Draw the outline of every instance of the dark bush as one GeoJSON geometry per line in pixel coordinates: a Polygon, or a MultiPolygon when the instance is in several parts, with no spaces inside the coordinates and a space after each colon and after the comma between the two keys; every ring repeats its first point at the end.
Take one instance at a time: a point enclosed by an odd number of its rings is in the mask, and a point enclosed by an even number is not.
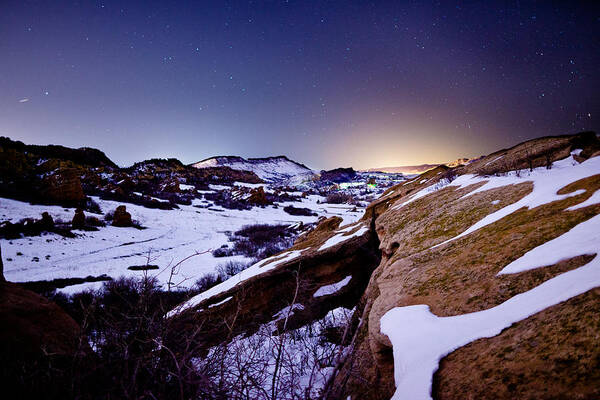
{"type": "Polygon", "coordinates": [[[224,281],[244,270],[248,268],[252,263],[236,261],[230,261],[224,264],[218,265],[216,269],[219,277],[224,281]]]}
{"type": "Polygon", "coordinates": [[[335,204],[344,204],[346,203],[351,204],[353,200],[353,198],[351,195],[339,192],[333,192],[335,193],[331,193],[327,194],[326,199],[326,203],[335,204]]]}
{"type": "Polygon", "coordinates": [[[158,265],[133,265],[135,266],[130,266],[127,268],[128,270],[137,271],[156,270],[160,269],[158,265]]]}
{"type": "Polygon", "coordinates": [[[194,289],[201,293],[217,285],[222,282],[221,276],[214,274],[210,273],[204,275],[195,282],[194,289]]]}
{"type": "Polygon", "coordinates": [[[88,196],[85,201],[85,204],[84,209],[87,211],[98,214],[102,214],[102,211],[98,203],[88,196]]]}
{"type": "Polygon", "coordinates": [[[317,216],[317,213],[316,213],[311,210],[307,208],[302,208],[296,207],[289,205],[291,206],[285,206],[283,210],[287,213],[291,215],[298,216],[317,216]]]}
{"type": "Polygon", "coordinates": [[[260,259],[268,257],[288,248],[293,245],[297,232],[285,225],[256,224],[245,226],[232,236],[232,241],[234,241],[234,246],[232,250],[233,255],[243,255],[250,258],[260,259]]]}
{"type": "Polygon", "coordinates": [[[233,255],[232,249],[229,249],[227,245],[223,245],[223,246],[219,248],[212,251],[212,255],[217,258],[224,257],[228,257],[233,255]]]}

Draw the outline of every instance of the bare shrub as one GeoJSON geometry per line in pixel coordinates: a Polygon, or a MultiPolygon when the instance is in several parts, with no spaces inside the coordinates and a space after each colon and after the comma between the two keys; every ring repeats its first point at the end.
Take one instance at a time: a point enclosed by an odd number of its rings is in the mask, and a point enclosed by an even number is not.
{"type": "Polygon", "coordinates": [[[335,204],[352,204],[353,200],[353,197],[349,194],[347,194],[339,192],[333,192],[335,193],[331,193],[327,194],[326,199],[326,203],[335,204]]]}
{"type": "Polygon", "coordinates": [[[257,225],[248,225],[235,232],[231,239],[235,242],[232,250],[231,255],[243,255],[250,258],[262,259],[273,255],[292,246],[295,239],[298,233],[293,229],[285,225],[255,224],[257,225]]]}
{"type": "Polygon", "coordinates": [[[217,266],[216,270],[219,276],[222,280],[226,280],[231,277],[248,268],[252,263],[237,261],[229,261],[229,262],[217,266]]]}

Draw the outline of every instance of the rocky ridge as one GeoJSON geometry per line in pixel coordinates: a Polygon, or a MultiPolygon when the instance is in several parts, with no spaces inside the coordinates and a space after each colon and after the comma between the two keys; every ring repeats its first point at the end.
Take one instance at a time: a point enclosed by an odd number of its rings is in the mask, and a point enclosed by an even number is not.
{"type": "MultiPolygon", "coordinates": [[[[290,329],[319,318],[323,313],[340,305],[355,309],[352,322],[344,334],[345,355],[336,368],[322,397],[329,398],[389,399],[393,396],[399,381],[395,374],[392,342],[382,331],[380,320],[390,311],[423,304],[437,317],[458,316],[494,308],[555,278],[592,262],[597,251],[586,250],[552,262],[550,266],[501,275],[499,271],[531,250],[560,237],[600,213],[597,191],[600,187],[600,142],[593,132],[535,139],[481,158],[468,164],[454,168],[439,166],[409,181],[392,187],[370,205],[362,221],[342,228],[335,219],[323,221],[316,230],[299,239],[291,249],[255,265],[246,275],[237,276],[206,292],[172,312],[171,316],[188,329],[214,320],[206,346],[227,340],[223,332],[235,322],[235,334],[252,332],[260,325],[274,320],[278,311],[296,303],[301,305],[292,315],[290,329]],[[320,287],[339,282],[351,275],[350,283],[323,301],[314,296],[320,287]],[[301,288],[295,297],[294,287],[301,288]]],[[[599,355],[593,327],[598,325],[597,294],[594,290],[545,309],[542,313],[531,315],[487,339],[483,338],[456,349],[443,358],[433,380],[431,392],[435,398],[478,398],[492,386],[498,398],[534,398],[542,393],[548,398],[594,398],[598,396],[598,378],[593,367],[599,355]],[[567,340],[562,339],[566,326],[570,327],[567,340]],[[540,389],[550,379],[551,387],[540,389]]],[[[414,329],[409,324],[396,329],[414,329]]]]}

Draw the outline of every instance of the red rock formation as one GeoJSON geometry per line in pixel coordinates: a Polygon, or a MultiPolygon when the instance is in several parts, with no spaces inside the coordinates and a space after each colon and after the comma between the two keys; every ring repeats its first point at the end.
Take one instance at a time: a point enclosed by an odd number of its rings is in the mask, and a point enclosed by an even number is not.
{"type": "Polygon", "coordinates": [[[126,211],[126,205],[121,205],[116,208],[113,215],[112,225],[118,227],[130,227],[133,225],[130,213],[126,211]]]}

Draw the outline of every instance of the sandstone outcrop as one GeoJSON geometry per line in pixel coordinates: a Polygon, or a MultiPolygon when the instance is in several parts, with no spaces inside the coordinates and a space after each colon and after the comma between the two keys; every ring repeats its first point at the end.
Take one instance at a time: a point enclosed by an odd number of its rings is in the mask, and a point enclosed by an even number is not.
{"type": "Polygon", "coordinates": [[[115,210],[113,214],[112,222],[112,226],[119,227],[130,227],[133,225],[131,215],[130,213],[126,211],[126,205],[119,205],[115,210]]]}
{"type": "MultiPolygon", "coordinates": [[[[252,333],[262,324],[276,320],[276,314],[293,303],[295,307],[285,329],[293,329],[323,317],[328,311],[341,306],[352,308],[358,301],[365,289],[372,271],[379,264],[378,240],[366,222],[339,229],[341,218],[333,217],[321,222],[315,230],[299,238],[293,247],[284,253],[271,257],[258,265],[255,276],[251,276],[231,287],[225,285],[211,289],[215,293],[190,307],[184,304],[173,317],[174,323],[182,328],[174,331],[189,331],[194,327],[203,326],[201,339],[207,347],[228,340],[241,333],[252,333]],[[345,287],[328,295],[314,296],[320,288],[341,281],[351,276],[345,287]],[[327,242],[335,236],[336,240],[327,242]],[[273,269],[269,264],[277,265],[273,269]]],[[[281,320],[278,328],[282,328],[281,320]]]]}
{"type": "Polygon", "coordinates": [[[84,227],[85,223],[85,215],[82,209],[81,208],[77,208],[75,212],[74,216],[72,220],[71,225],[73,229],[81,229],[84,227]]]}
{"type": "MultiPolygon", "coordinates": [[[[230,283],[224,282],[171,313],[174,324],[186,331],[202,327],[201,336],[206,348],[243,333],[252,333],[260,325],[274,321],[276,315],[296,298],[287,329],[294,329],[317,319],[330,309],[340,306],[355,307],[349,332],[341,337],[338,329],[327,331],[331,340],[347,344],[345,356],[337,366],[323,394],[324,399],[389,399],[395,391],[393,347],[389,337],[381,332],[380,320],[387,312],[397,307],[425,304],[438,317],[455,316],[491,309],[556,277],[591,262],[596,254],[582,254],[562,260],[552,265],[507,275],[497,275],[500,270],[532,249],[558,237],[600,213],[600,203],[569,209],[588,200],[600,187],[600,170],[558,188],[548,201],[531,208],[521,207],[468,234],[463,233],[488,216],[525,198],[536,189],[526,175],[532,169],[551,170],[558,162],[584,163],[599,152],[600,142],[594,133],[536,139],[492,154],[455,168],[440,165],[411,180],[392,187],[369,206],[362,220],[352,226],[341,227],[339,218],[325,219],[311,232],[299,238],[291,249],[254,266],[230,283]],[[314,296],[320,288],[348,277],[353,277],[343,289],[324,297],[314,296]],[[506,177],[524,178],[484,189],[491,177],[506,177]],[[454,180],[469,174],[477,178],[472,183],[462,186],[450,185],[454,180]]],[[[496,398],[532,398],[545,393],[550,398],[594,398],[598,396],[598,375],[594,366],[600,356],[596,334],[598,293],[596,289],[526,318],[493,337],[479,340],[453,351],[442,360],[434,379],[433,395],[437,398],[484,398],[492,389],[496,398]]],[[[398,328],[410,330],[411,325],[398,328]]]]}
{"type": "Polygon", "coordinates": [[[77,169],[71,168],[63,168],[55,171],[46,176],[42,181],[43,186],[42,191],[45,197],[51,202],[68,205],[69,204],[78,204],[86,198],[82,188],[80,177],[77,169]]]}
{"type": "MultiPolygon", "coordinates": [[[[554,163],[574,153],[581,162],[597,152],[599,142],[595,134],[583,134],[536,139],[482,158],[470,164],[450,170],[444,167],[431,170],[408,183],[395,186],[370,205],[366,215],[374,219],[383,260],[373,273],[358,310],[365,322],[355,332],[351,349],[330,383],[326,398],[390,399],[395,389],[391,341],[380,331],[380,319],[391,308],[420,304],[428,305],[432,313],[440,317],[460,315],[489,309],[554,277],[590,262],[594,255],[583,255],[562,261],[552,266],[509,275],[497,275],[502,268],[535,247],[561,235],[600,212],[599,204],[568,211],[564,210],[584,201],[600,188],[600,173],[577,181],[559,190],[559,194],[576,194],[529,209],[523,208],[463,237],[458,235],[488,215],[525,197],[533,191],[533,184],[525,178],[521,183],[497,187],[468,195],[484,185],[485,181],[466,187],[447,186],[448,182],[458,175],[469,174],[501,176],[509,171],[552,167],[554,163]],[[432,188],[431,193],[411,200],[411,195],[426,187],[432,188]]],[[[495,398],[537,398],[545,392],[548,398],[595,398],[598,394],[598,376],[592,366],[600,356],[593,331],[599,317],[591,310],[599,304],[596,290],[545,310],[518,323],[493,338],[479,340],[452,353],[443,360],[435,377],[434,398],[483,398],[492,391],[495,398]],[[573,327],[570,332],[565,331],[564,325],[573,327]],[[564,368],[565,362],[577,369],[564,368]]]]}

